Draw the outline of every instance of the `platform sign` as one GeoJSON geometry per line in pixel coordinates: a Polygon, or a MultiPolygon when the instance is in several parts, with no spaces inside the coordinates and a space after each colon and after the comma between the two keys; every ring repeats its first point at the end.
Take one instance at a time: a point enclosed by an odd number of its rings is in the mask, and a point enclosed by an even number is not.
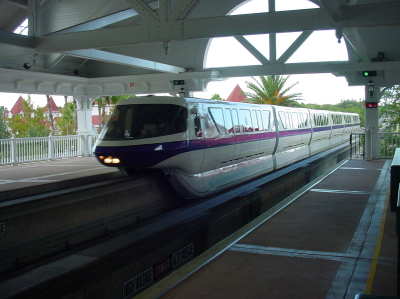
{"type": "Polygon", "coordinates": [[[194,245],[195,244],[191,243],[189,244],[177,251],[171,255],[171,265],[173,269],[174,269],[182,265],[194,257],[194,245]]]}
{"type": "Polygon", "coordinates": [[[153,266],[154,280],[158,280],[164,276],[168,273],[169,273],[171,269],[171,265],[170,258],[167,258],[167,259],[161,262],[156,264],[153,266]]]}
{"type": "Polygon", "coordinates": [[[139,273],[131,279],[124,283],[123,293],[124,297],[131,296],[146,288],[152,284],[153,284],[154,280],[153,271],[153,267],[151,267],[139,273]]]}

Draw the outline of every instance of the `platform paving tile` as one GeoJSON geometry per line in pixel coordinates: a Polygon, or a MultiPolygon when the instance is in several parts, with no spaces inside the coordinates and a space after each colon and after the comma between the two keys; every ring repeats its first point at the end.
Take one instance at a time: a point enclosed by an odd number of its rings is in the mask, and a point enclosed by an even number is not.
{"type": "Polygon", "coordinates": [[[339,169],[328,177],[322,182],[313,188],[320,189],[345,190],[356,191],[360,191],[371,192],[375,185],[380,172],[375,169],[357,170],[343,169],[339,169]]]}
{"type": "Polygon", "coordinates": [[[351,240],[359,222],[368,198],[367,195],[352,194],[352,195],[329,193],[308,192],[296,202],[268,222],[240,241],[241,244],[250,244],[270,247],[289,248],[303,250],[323,251],[332,252],[346,252],[351,240]]]}
{"type": "Polygon", "coordinates": [[[375,295],[386,296],[396,296],[397,284],[400,283],[400,278],[397,274],[397,256],[398,258],[397,247],[396,220],[395,213],[391,212],[388,205],[386,213],[386,218],[381,248],[379,258],[377,265],[375,278],[372,287],[371,293],[375,295]]]}
{"type": "Polygon", "coordinates": [[[276,299],[285,298],[324,298],[338,267],[338,262],[332,261],[309,259],[303,259],[288,257],[281,257],[238,252],[226,252],[225,254],[214,261],[162,297],[163,299],[212,298],[244,298],[248,299],[255,298],[272,298],[276,299]]]}
{"type": "Polygon", "coordinates": [[[383,166],[386,161],[386,160],[381,159],[383,160],[364,161],[366,160],[350,160],[342,167],[366,168],[367,169],[375,169],[380,170],[383,166]]]}

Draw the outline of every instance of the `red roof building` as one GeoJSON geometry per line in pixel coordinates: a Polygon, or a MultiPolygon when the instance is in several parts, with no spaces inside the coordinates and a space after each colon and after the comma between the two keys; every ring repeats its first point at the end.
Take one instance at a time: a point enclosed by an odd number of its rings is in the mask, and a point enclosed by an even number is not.
{"type": "Polygon", "coordinates": [[[244,93],[238,84],[237,84],[230,94],[226,100],[228,101],[235,102],[244,102],[246,99],[246,97],[244,93]]]}
{"type": "MultiPolygon", "coordinates": [[[[14,115],[21,113],[23,110],[23,104],[24,98],[21,96],[20,96],[15,103],[11,109],[11,114],[14,115]]],[[[59,109],[54,101],[54,100],[50,95],[49,100],[49,102],[50,108],[52,112],[57,114],[59,111],[59,109]]],[[[47,113],[48,109],[47,111],[47,105],[44,107],[47,113]]]]}
{"type": "MultiPolygon", "coordinates": [[[[59,110],[57,106],[54,101],[54,100],[50,95],[49,100],[49,105],[52,112],[59,112],[59,110]]],[[[47,109],[47,104],[46,107],[47,109]]]]}
{"type": "Polygon", "coordinates": [[[100,126],[102,122],[101,121],[101,116],[99,115],[92,115],[92,122],[93,126],[98,127],[100,126]]]}
{"type": "Polygon", "coordinates": [[[11,109],[11,114],[14,115],[21,113],[23,110],[23,103],[24,99],[20,96],[11,109]]]}

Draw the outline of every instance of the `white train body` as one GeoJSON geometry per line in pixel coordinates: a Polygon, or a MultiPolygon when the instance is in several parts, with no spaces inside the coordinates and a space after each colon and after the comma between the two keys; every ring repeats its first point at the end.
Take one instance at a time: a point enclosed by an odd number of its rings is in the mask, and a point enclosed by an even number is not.
{"type": "Polygon", "coordinates": [[[347,142],[352,131],[359,127],[359,118],[357,114],[275,106],[228,102],[190,98],[156,97],[152,96],[125,100],[117,105],[116,110],[101,134],[96,145],[95,154],[101,163],[110,166],[116,166],[128,172],[138,169],[154,168],[163,170],[177,190],[185,197],[203,197],[280,168],[320,152],[347,142]]]}

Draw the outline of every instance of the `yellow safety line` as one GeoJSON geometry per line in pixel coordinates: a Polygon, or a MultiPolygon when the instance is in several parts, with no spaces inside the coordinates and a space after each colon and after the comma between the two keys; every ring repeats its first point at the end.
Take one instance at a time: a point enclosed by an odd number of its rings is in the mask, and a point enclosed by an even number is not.
{"type": "Polygon", "coordinates": [[[370,295],[372,292],[373,284],[375,279],[377,268],[378,261],[381,251],[383,241],[384,229],[386,220],[388,200],[389,199],[385,200],[384,212],[380,226],[380,228],[379,237],[376,245],[375,248],[370,267],[369,275],[366,283],[366,287],[364,291],[365,294],[370,295]]]}

